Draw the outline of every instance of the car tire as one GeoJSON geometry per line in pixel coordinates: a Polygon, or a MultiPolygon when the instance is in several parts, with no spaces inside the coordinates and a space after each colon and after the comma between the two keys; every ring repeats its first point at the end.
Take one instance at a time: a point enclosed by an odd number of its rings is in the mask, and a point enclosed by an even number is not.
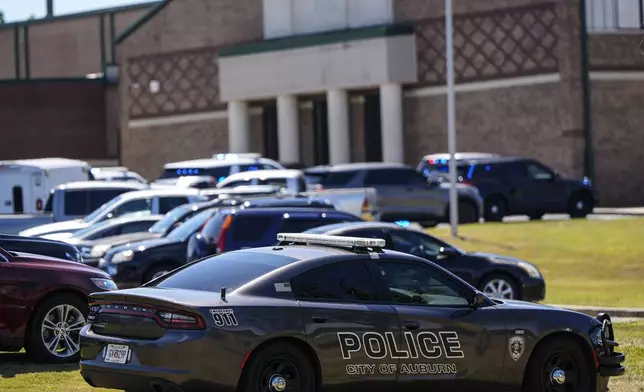
{"type": "Polygon", "coordinates": [[[570,199],[568,206],[568,214],[574,219],[584,218],[588,216],[593,211],[594,207],[594,203],[592,199],[589,195],[583,193],[579,193],[573,195],[570,199]]]}
{"type": "Polygon", "coordinates": [[[502,197],[498,196],[492,196],[485,199],[484,204],[484,220],[492,222],[501,222],[508,213],[508,209],[506,201],[502,197]]]}
{"type": "Polygon", "coordinates": [[[268,390],[277,392],[283,390],[316,391],[317,387],[316,373],[311,362],[305,353],[293,343],[270,344],[254,354],[246,365],[239,390],[241,392],[257,392],[268,390]],[[279,386],[284,388],[271,388],[271,385],[279,386]],[[289,387],[289,383],[295,383],[295,387],[289,387]]]}
{"type": "Polygon", "coordinates": [[[531,356],[523,381],[522,392],[539,392],[549,390],[554,390],[553,385],[560,388],[556,390],[562,390],[574,392],[596,391],[596,379],[592,359],[580,343],[571,338],[561,337],[556,337],[539,344],[531,356]]]}
{"type": "Polygon", "coordinates": [[[521,300],[521,295],[518,286],[513,278],[505,274],[493,274],[483,278],[479,285],[479,290],[490,297],[498,299],[504,299],[521,300]]]}
{"type": "Polygon", "coordinates": [[[28,355],[38,362],[53,364],[58,364],[78,361],[80,357],[80,347],[79,336],[81,328],[86,324],[88,312],[88,304],[79,297],[69,294],[57,294],[43,301],[37,308],[28,327],[25,345],[28,355]]]}
{"type": "Polygon", "coordinates": [[[168,263],[159,264],[155,265],[148,269],[144,275],[142,285],[152,280],[162,276],[168,273],[177,268],[177,267],[172,265],[168,263]]]}

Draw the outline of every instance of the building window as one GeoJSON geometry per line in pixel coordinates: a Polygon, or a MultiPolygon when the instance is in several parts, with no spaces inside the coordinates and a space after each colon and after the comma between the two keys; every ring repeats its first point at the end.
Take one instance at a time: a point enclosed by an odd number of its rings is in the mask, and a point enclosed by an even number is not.
{"type": "Polygon", "coordinates": [[[606,31],[613,31],[623,29],[643,29],[642,23],[644,19],[643,11],[644,7],[644,0],[587,0],[586,10],[588,30],[597,32],[606,31]]]}

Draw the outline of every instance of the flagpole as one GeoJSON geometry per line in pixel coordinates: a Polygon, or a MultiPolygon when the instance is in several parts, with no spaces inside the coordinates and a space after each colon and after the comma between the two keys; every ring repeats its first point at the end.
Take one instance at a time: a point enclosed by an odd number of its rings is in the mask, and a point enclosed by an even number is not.
{"type": "Polygon", "coordinates": [[[450,214],[451,235],[455,238],[458,237],[458,200],[456,184],[457,184],[457,169],[455,157],[456,151],[456,131],[454,77],[454,62],[453,39],[453,17],[452,0],[445,0],[445,30],[447,81],[447,108],[448,130],[448,148],[450,157],[449,164],[450,190],[449,188],[450,214]]]}

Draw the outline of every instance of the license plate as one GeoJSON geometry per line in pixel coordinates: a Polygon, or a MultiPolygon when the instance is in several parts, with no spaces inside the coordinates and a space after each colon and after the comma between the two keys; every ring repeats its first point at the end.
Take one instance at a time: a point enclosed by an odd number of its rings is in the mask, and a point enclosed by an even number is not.
{"type": "Polygon", "coordinates": [[[104,361],[110,363],[123,364],[127,363],[130,351],[129,347],[124,345],[109,344],[105,351],[104,361]]]}

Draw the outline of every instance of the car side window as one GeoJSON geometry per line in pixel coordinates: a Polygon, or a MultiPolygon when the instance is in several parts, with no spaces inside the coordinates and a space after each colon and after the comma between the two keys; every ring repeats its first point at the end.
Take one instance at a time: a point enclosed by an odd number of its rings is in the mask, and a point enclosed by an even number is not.
{"type": "Polygon", "coordinates": [[[354,302],[359,301],[377,301],[378,299],[376,287],[365,264],[361,262],[342,262],[316,268],[306,272],[294,278],[291,283],[293,292],[296,298],[306,300],[318,300],[354,302]]]}
{"type": "Polygon", "coordinates": [[[188,203],[188,199],[185,197],[160,197],[159,200],[159,210],[160,214],[165,214],[175,208],[188,203]]]}
{"type": "Polygon", "coordinates": [[[537,180],[551,180],[554,176],[553,172],[542,165],[538,164],[534,162],[527,162],[527,170],[528,174],[532,179],[537,180]]]}
{"type": "Polygon", "coordinates": [[[87,192],[83,191],[68,191],[64,193],[64,207],[65,215],[87,215],[88,201],[87,192]]]}
{"type": "Polygon", "coordinates": [[[151,211],[152,207],[152,199],[148,198],[144,199],[133,200],[125,203],[118,207],[112,217],[121,216],[127,214],[134,213],[138,212],[151,211]]]}
{"type": "Polygon", "coordinates": [[[396,230],[390,230],[388,233],[392,241],[393,249],[423,258],[434,259],[439,255],[441,247],[445,246],[441,243],[421,234],[410,231],[396,230]]]}
{"type": "Polygon", "coordinates": [[[125,234],[143,232],[147,231],[155,222],[151,221],[141,221],[137,222],[133,222],[125,224],[121,227],[121,234],[125,234]]]}
{"type": "Polygon", "coordinates": [[[100,189],[98,190],[89,192],[89,206],[91,212],[97,209],[114,198],[127,191],[119,189],[100,189]]]}
{"type": "Polygon", "coordinates": [[[456,290],[451,283],[437,271],[429,266],[406,262],[378,262],[377,267],[389,291],[391,297],[391,301],[395,304],[420,305],[430,306],[461,307],[469,306],[469,301],[456,290]]]}

